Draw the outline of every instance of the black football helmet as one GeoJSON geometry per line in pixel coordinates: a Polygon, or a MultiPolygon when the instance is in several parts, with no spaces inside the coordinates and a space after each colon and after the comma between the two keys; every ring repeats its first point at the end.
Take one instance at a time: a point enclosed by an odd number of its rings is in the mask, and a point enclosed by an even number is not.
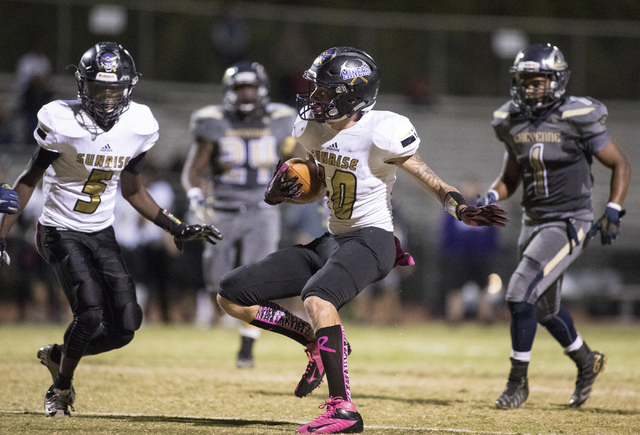
{"type": "Polygon", "coordinates": [[[224,101],[225,109],[229,111],[236,111],[243,115],[248,115],[265,107],[269,101],[269,83],[268,76],[264,67],[259,62],[239,62],[229,67],[225,72],[222,81],[224,96],[224,101]],[[256,86],[258,91],[256,96],[251,98],[245,98],[236,91],[240,86],[256,86]]]}
{"type": "Polygon", "coordinates": [[[535,112],[546,109],[557,101],[564,95],[570,74],[567,63],[561,51],[556,47],[549,44],[532,44],[518,53],[510,70],[512,77],[511,95],[515,103],[524,110],[535,112]],[[543,91],[529,91],[524,85],[525,77],[542,76],[549,79],[549,86],[543,91]]]}
{"type": "Polygon", "coordinates": [[[100,127],[106,130],[110,129],[118,120],[119,116],[129,108],[133,90],[139,79],[133,59],[129,52],[120,45],[113,42],[100,42],[85,52],[81,59],[75,74],[78,87],[78,98],[82,107],[100,127]]]}
{"type": "Polygon", "coordinates": [[[364,51],[350,47],[333,47],[320,54],[314,61],[311,67],[303,73],[303,77],[309,81],[309,92],[297,94],[297,108],[301,119],[323,122],[352,116],[358,112],[375,104],[380,84],[380,73],[374,60],[364,51]],[[314,92],[318,87],[330,88],[331,94],[324,102],[314,98],[314,92]]]}

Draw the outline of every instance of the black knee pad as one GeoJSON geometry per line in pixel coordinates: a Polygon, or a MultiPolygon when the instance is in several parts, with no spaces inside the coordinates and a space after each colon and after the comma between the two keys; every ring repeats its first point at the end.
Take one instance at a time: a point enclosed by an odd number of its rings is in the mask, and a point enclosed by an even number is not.
{"type": "Polygon", "coordinates": [[[100,309],[90,309],[77,314],[76,315],[76,323],[82,330],[91,335],[97,331],[100,326],[102,321],[103,311],[100,309]]]}
{"type": "Polygon", "coordinates": [[[123,347],[128,344],[133,340],[134,336],[134,332],[132,331],[122,331],[120,335],[115,339],[115,348],[119,348],[123,347]]]}
{"type": "Polygon", "coordinates": [[[512,314],[512,315],[516,315],[528,313],[534,310],[535,310],[535,306],[531,304],[524,302],[508,302],[509,309],[512,314]]]}
{"type": "Polygon", "coordinates": [[[559,308],[545,303],[541,303],[540,299],[536,304],[536,315],[538,323],[543,325],[553,319],[558,312],[559,308]]]}
{"type": "MultiPolygon", "coordinates": [[[[122,321],[122,327],[124,330],[133,332],[139,329],[142,323],[143,317],[143,313],[141,308],[139,304],[135,301],[131,301],[124,305],[122,309],[121,315],[122,321]]],[[[129,338],[129,342],[133,337],[133,333],[130,340],[129,338]]]]}

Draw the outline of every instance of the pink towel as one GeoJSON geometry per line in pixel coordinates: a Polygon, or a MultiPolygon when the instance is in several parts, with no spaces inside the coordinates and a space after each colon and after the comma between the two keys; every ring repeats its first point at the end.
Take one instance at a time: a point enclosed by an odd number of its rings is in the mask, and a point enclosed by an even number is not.
{"type": "Polygon", "coordinates": [[[396,253],[396,257],[395,262],[393,267],[415,265],[415,262],[413,258],[409,253],[405,253],[398,238],[394,236],[395,241],[396,253]]]}

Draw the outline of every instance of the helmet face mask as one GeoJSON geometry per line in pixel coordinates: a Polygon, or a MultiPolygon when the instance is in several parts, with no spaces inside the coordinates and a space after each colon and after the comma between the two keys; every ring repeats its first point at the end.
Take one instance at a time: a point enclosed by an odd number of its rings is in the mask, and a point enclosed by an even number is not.
{"type": "Polygon", "coordinates": [[[569,80],[570,72],[566,61],[561,51],[556,46],[538,44],[534,44],[519,52],[515,59],[514,64],[510,69],[512,80],[511,95],[515,103],[524,110],[534,114],[544,110],[554,104],[563,97],[569,80]]]}
{"type": "Polygon", "coordinates": [[[113,42],[100,42],[86,52],[81,60],[75,73],[78,86],[78,96],[81,106],[101,128],[108,130],[117,122],[121,114],[129,108],[133,90],[139,79],[139,75],[136,71],[135,64],[130,54],[120,45],[113,42]]]}
{"type": "Polygon", "coordinates": [[[226,71],[223,77],[222,82],[224,94],[224,105],[226,110],[238,113],[245,116],[262,111],[269,101],[269,88],[268,77],[263,66],[257,62],[240,62],[229,67],[226,71]]]}
{"type": "Polygon", "coordinates": [[[380,73],[373,59],[363,51],[350,47],[335,47],[325,51],[317,57],[310,68],[304,72],[303,77],[309,81],[309,92],[297,94],[297,107],[301,119],[323,122],[350,117],[359,112],[374,105],[376,100],[380,81],[380,73]]]}

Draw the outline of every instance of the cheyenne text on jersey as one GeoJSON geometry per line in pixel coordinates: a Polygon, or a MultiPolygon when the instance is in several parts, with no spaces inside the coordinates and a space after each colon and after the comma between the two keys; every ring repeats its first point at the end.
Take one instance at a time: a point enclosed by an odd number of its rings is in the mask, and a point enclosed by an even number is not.
{"type": "Polygon", "coordinates": [[[551,142],[560,143],[562,139],[561,138],[561,134],[558,132],[525,132],[519,133],[513,136],[514,143],[544,142],[551,142]]]}

